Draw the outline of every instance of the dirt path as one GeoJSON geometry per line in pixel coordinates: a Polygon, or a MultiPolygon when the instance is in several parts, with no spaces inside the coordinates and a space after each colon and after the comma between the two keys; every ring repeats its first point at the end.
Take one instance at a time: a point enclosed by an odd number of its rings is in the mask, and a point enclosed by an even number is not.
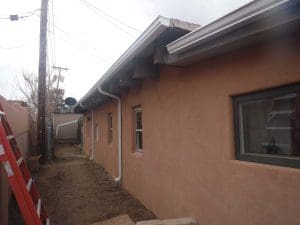
{"type": "Polygon", "coordinates": [[[155,218],[154,214],[145,208],[140,202],[135,199],[127,192],[115,184],[107,172],[101,167],[81,155],[79,149],[74,146],[66,145],[59,145],[56,151],[57,159],[52,162],[42,166],[39,173],[37,183],[51,220],[51,224],[55,225],[85,225],[110,218],[122,214],[127,214],[135,221],[146,220],[155,218]]]}

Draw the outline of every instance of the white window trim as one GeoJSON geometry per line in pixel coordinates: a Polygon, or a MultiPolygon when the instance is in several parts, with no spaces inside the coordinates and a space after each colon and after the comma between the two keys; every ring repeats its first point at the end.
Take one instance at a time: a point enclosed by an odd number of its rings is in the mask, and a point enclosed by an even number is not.
{"type": "Polygon", "coordinates": [[[142,109],[141,107],[137,107],[135,108],[134,109],[134,130],[135,130],[134,134],[135,142],[134,140],[135,147],[135,151],[141,153],[139,152],[143,152],[143,148],[139,149],[141,148],[137,148],[137,142],[136,144],[137,136],[136,138],[137,132],[141,132],[142,134],[142,141],[143,139],[143,129],[137,129],[137,119],[136,115],[139,111],[140,112],[142,113],[142,109]]]}

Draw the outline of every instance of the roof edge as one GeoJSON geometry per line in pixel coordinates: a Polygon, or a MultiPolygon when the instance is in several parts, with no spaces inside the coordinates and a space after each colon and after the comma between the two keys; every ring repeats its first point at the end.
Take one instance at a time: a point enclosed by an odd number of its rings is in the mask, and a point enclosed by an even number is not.
{"type": "Polygon", "coordinates": [[[261,0],[257,1],[253,1],[241,7],[218,19],[185,35],[174,41],[168,44],[166,47],[169,54],[179,54],[193,47],[200,41],[225,30],[238,24],[242,23],[263,13],[290,1],[291,0],[261,0]]]}
{"type": "Polygon", "coordinates": [[[146,46],[160,34],[166,29],[170,26],[170,19],[167,18],[162,16],[158,16],[135,41],[131,45],[116,61],[104,74],[88,92],[80,99],[76,105],[78,105],[90,96],[97,88],[100,85],[112,74],[117,72],[120,68],[123,65],[127,63],[135,57],[139,52],[143,50],[145,46],[146,46]]]}

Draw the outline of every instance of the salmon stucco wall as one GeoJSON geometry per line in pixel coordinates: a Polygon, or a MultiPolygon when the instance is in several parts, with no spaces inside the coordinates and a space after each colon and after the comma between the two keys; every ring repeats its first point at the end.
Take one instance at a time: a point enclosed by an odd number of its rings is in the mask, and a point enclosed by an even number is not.
{"type": "MultiPolygon", "coordinates": [[[[10,102],[1,96],[0,97],[0,102],[2,105],[7,116],[8,121],[10,125],[19,147],[25,160],[27,160],[29,155],[30,145],[31,147],[30,138],[30,132],[32,124],[30,113],[30,109],[21,105],[20,103],[16,102],[10,102]]],[[[0,225],[8,225],[8,207],[11,194],[10,188],[7,181],[7,176],[1,165],[0,168],[0,225]]]]}
{"type": "Polygon", "coordinates": [[[91,154],[90,152],[92,148],[92,135],[94,135],[94,160],[104,166],[109,173],[114,177],[118,176],[117,171],[117,147],[118,143],[117,140],[118,136],[117,129],[117,114],[116,105],[114,101],[108,103],[101,107],[96,108],[92,112],[84,114],[84,124],[83,129],[84,134],[83,147],[85,154],[91,154]],[[112,125],[112,143],[108,143],[108,114],[111,113],[113,118],[112,125]],[[93,116],[93,128],[91,127],[92,121],[93,116]],[[98,127],[98,139],[97,136],[97,125],[98,127]],[[91,119],[87,120],[88,116],[91,119]]]}
{"type": "MultiPolygon", "coordinates": [[[[182,217],[191,216],[196,218],[200,224],[209,225],[265,225],[300,224],[300,219],[298,215],[300,210],[300,169],[291,168],[235,160],[235,144],[232,96],[240,94],[293,83],[300,82],[300,42],[296,39],[278,40],[260,45],[253,46],[225,55],[208,59],[199,63],[182,68],[161,66],[159,81],[144,81],[141,87],[132,89],[126,94],[122,96],[123,146],[123,186],[159,217],[164,218],[182,217]],[[133,106],[141,105],[142,110],[143,132],[143,153],[134,153],[134,143],[133,106]]],[[[108,148],[106,140],[107,113],[116,109],[116,103],[108,103],[94,110],[101,126],[100,141],[95,149],[95,160],[104,166],[114,177],[117,166],[116,161],[117,141],[115,137],[112,148],[108,148]]],[[[113,124],[116,125],[116,115],[114,110],[113,124]]]]}
{"type": "Polygon", "coordinates": [[[118,137],[117,122],[117,110],[115,101],[113,101],[100,108],[96,108],[93,112],[94,112],[94,138],[95,148],[94,157],[96,162],[104,166],[109,173],[110,173],[112,177],[117,177],[117,146],[118,142],[117,141],[118,137]],[[110,112],[112,115],[112,142],[108,144],[108,115],[110,112]],[[97,137],[96,127],[98,125],[99,129],[98,138],[97,137]]]}
{"type": "Polygon", "coordinates": [[[90,155],[91,147],[91,116],[89,112],[85,112],[83,115],[83,130],[82,128],[83,136],[82,144],[83,146],[83,153],[87,155],[90,155]]]}

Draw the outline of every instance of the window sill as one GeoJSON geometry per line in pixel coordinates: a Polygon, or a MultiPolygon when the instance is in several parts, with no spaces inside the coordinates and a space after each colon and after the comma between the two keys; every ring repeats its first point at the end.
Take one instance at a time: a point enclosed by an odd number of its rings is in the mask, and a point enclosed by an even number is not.
{"type": "Polygon", "coordinates": [[[300,160],[299,158],[291,157],[280,156],[274,155],[256,154],[242,153],[244,154],[240,154],[237,156],[237,160],[244,161],[246,161],[256,163],[266,164],[275,166],[279,166],[295,168],[300,168],[300,160]]]}
{"type": "Polygon", "coordinates": [[[141,151],[136,151],[132,154],[136,157],[134,158],[142,158],[143,156],[143,152],[141,151]]]}
{"type": "Polygon", "coordinates": [[[233,160],[230,160],[230,164],[236,169],[247,169],[258,171],[266,171],[281,172],[285,173],[286,172],[296,174],[297,176],[300,174],[300,170],[297,168],[295,168],[283,166],[274,165],[270,164],[260,163],[249,161],[235,159],[231,159],[233,160]]]}

